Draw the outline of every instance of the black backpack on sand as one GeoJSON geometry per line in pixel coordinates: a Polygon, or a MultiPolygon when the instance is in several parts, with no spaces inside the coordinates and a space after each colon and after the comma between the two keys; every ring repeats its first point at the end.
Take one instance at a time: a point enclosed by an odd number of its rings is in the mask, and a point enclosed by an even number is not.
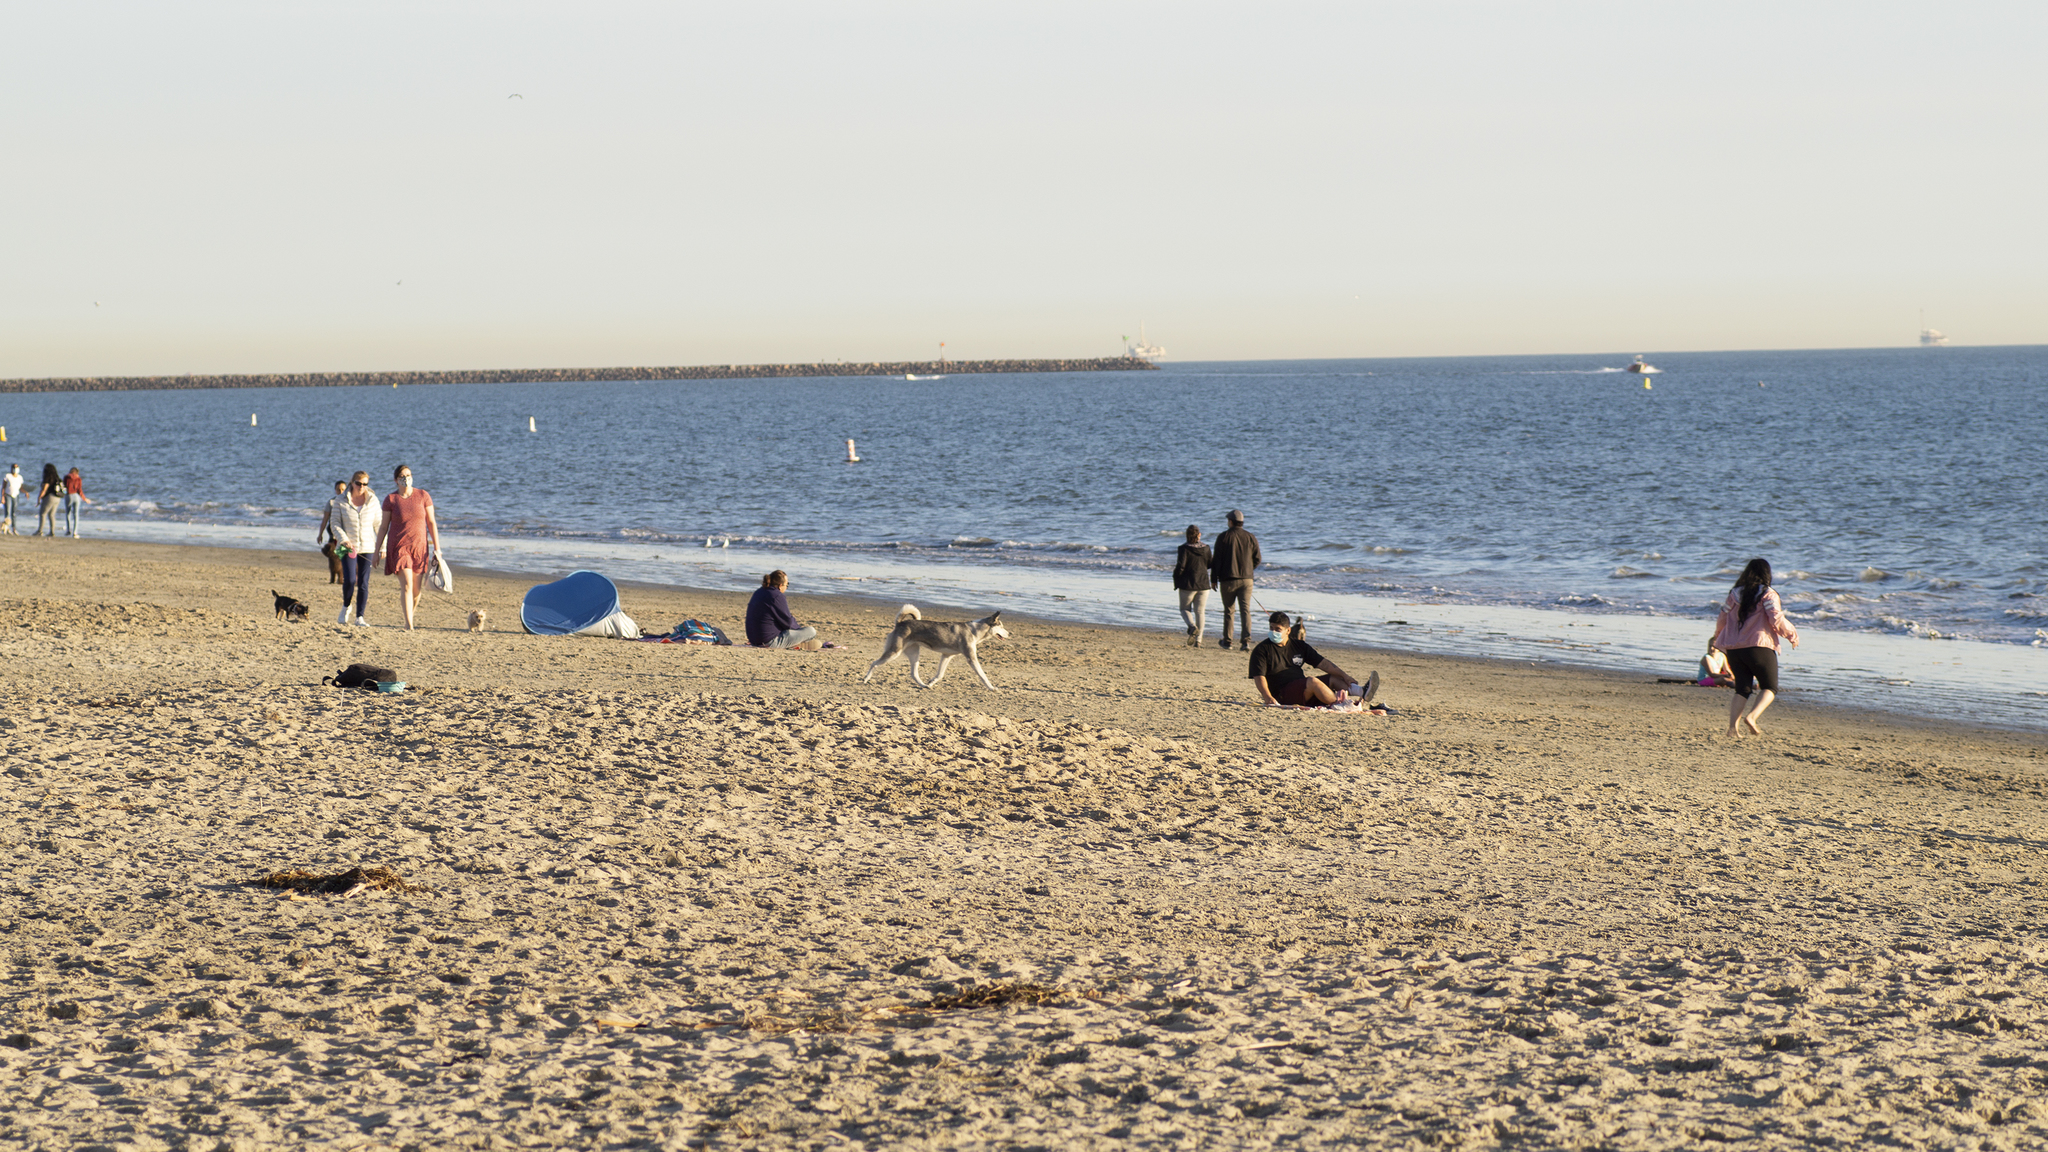
{"type": "Polygon", "coordinates": [[[357,663],[349,666],[332,677],[323,677],[322,683],[345,688],[360,688],[376,691],[378,682],[396,681],[398,677],[395,671],[377,666],[357,663]]]}

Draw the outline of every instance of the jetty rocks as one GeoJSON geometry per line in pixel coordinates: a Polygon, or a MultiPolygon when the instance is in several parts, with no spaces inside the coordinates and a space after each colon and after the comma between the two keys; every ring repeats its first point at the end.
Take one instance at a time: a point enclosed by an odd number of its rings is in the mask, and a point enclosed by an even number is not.
{"type": "Polygon", "coordinates": [[[307,373],[10,379],[0,381],[0,393],[136,390],[415,385],[495,383],[557,383],[862,376],[946,376],[1003,373],[1055,373],[1154,370],[1157,365],[1137,357],[1121,356],[1084,359],[1032,359],[635,367],[307,373]]]}

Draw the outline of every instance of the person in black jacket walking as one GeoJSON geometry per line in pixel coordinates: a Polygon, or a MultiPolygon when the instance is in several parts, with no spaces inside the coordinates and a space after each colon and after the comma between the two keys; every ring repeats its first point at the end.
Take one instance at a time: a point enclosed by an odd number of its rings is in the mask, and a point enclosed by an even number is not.
{"type": "Polygon", "coordinates": [[[1238,611],[1241,647],[1248,652],[1251,647],[1249,624],[1254,571],[1262,562],[1258,540],[1243,527],[1244,519],[1241,511],[1232,509],[1227,517],[1229,527],[1216,538],[1212,571],[1215,586],[1220,590],[1223,616],[1221,647],[1229,649],[1232,639],[1232,610],[1234,605],[1238,611]]]}
{"type": "Polygon", "coordinates": [[[1190,524],[1186,531],[1186,542],[1179,547],[1173,573],[1174,585],[1178,592],[1180,610],[1186,626],[1186,644],[1190,647],[1199,647],[1205,626],[1206,601],[1211,588],[1210,569],[1213,563],[1213,555],[1209,547],[1201,543],[1201,532],[1198,526],[1190,524]]]}

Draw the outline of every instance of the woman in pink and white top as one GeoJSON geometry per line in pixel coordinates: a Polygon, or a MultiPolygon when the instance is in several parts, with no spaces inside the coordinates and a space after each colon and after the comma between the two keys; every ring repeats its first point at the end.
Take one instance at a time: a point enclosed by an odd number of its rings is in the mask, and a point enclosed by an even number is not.
{"type": "Polygon", "coordinates": [[[1725,653],[1733,676],[1735,694],[1730,700],[1728,737],[1737,736],[1742,728],[1761,734],[1756,721],[1777,697],[1779,640],[1783,638],[1795,648],[1799,642],[1798,631],[1784,614],[1778,594],[1771,588],[1772,572],[1767,559],[1755,558],[1747,563],[1719,613],[1713,646],[1725,653]]]}

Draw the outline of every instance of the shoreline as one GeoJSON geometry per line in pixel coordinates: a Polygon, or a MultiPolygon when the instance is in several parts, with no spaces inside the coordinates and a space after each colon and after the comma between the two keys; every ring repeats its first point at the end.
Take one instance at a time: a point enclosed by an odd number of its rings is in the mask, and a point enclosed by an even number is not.
{"type": "MultiPolygon", "coordinates": [[[[1311,630],[1318,647],[1391,653],[1425,660],[1470,661],[1476,667],[1537,668],[1567,676],[1593,676],[1615,685],[1644,685],[1701,692],[1705,690],[1650,683],[1685,669],[1646,667],[1603,648],[1607,663],[1571,660],[1572,650],[1531,645],[1515,655],[1447,650],[1437,632],[1456,624],[1469,634],[1480,626],[1448,620],[1431,629],[1412,609],[1405,613],[1425,625],[1419,629],[1354,628],[1334,635],[1335,615],[1311,600],[1307,609],[1327,616],[1311,630]],[[1406,646],[1389,642],[1408,636],[1438,640],[1438,646],[1406,646]]],[[[1078,605],[1069,616],[1033,612],[1030,597],[1013,592],[974,593],[974,585],[926,587],[885,578],[854,580],[810,577],[795,571],[796,597],[844,597],[849,603],[876,609],[891,618],[900,604],[915,601],[930,615],[936,604],[940,615],[964,618],[1002,609],[1013,619],[1036,619],[1055,627],[1102,627],[1154,638],[1178,635],[1178,615],[1168,594],[1153,605],[1159,624],[1130,623],[1126,612],[1123,621],[1093,618],[1078,605]],[[856,591],[872,584],[889,586],[894,591],[856,591]]],[[[1856,717],[1917,728],[1952,726],[1972,731],[2048,736],[2048,718],[2020,719],[1988,718],[1945,712],[1917,690],[1875,686],[1859,691],[1821,680],[1787,676],[1781,701],[1856,717]]],[[[645,567],[630,563],[608,564],[601,558],[564,559],[559,567],[546,562],[554,557],[513,552],[500,557],[516,563],[450,564],[455,570],[531,585],[585,566],[603,571],[620,589],[641,588],[660,594],[681,593],[734,597],[742,607],[759,575],[748,568],[745,578],[713,583],[724,569],[699,568],[693,563],[694,547],[655,546],[679,558],[666,566],[678,578],[663,580],[613,575],[620,568],[645,567]],[[517,566],[517,560],[534,560],[531,566],[517,566]],[[707,582],[688,582],[693,573],[707,582]]],[[[226,554],[259,553],[285,565],[302,564],[316,570],[322,562],[316,553],[245,536],[247,543],[208,542],[199,544],[88,537],[105,545],[149,549],[218,549],[226,554]]],[[[1672,617],[1558,613],[1565,626],[1576,629],[1621,627],[1634,634],[1653,628],[1669,629],[1689,642],[1697,630],[1693,621],[1672,617]]],[[[763,568],[790,567],[793,558],[767,553],[758,556],[763,568]]],[[[1991,649],[2031,658],[2037,651],[2014,645],[1989,645],[1991,649]]],[[[518,629],[516,613],[498,617],[500,628],[518,629]]],[[[1217,628],[1216,605],[1211,603],[1208,641],[1213,642],[1217,628]]],[[[576,547],[601,548],[627,542],[575,541],[576,547]]],[[[1813,632],[1807,638],[1837,636],[1856,638],[1860,634],[1813,632]]],[[[978,578],[985,570],[970,565],[962,570],[978,578]]],[[[1290,601],[1312,599],[1299,594],[1287,594],[1290,601]]],[[[271,534],[275,529],[240,529],[271,534]]],[[[451,542],[469,539],[453,533],[451,542]]],[[[1105,611],[1119,607],[1105,600],[1105,611]]]]}
{"type": "Polygon", "coordinates": [[[193,374],[148,376],[0,379],[0,394],[59,392],[357,386],[411,386],[453,384],[648,382],[699,380],[928,375],[937,376],[1019,373],[1049,373],[1156,370],[1157,364],[1132,356],[1090,358],[731,365],[586,368],[442,370],[247,374],[193,374]]]}
{"type": "MultiPolygon", "coordinates": [[[[2048,972],[2038,887],[2048,870],[2048,737],[1778,706],[1762,739],[1722,740],[1719,693],[1487,661],[1325,646],[1350,671],[1381,670],[1391,719],[1253,707],[1241,653],[1182,648],[1173,634],[1018,617],[983,653],[996,693],[957,664],[933,690],[915,689],[900,661],[863,680],[896,604],[795,588],[795,614],[847,648],[805,653],[530,636],[510,629],[531,578],[458,569],[455,594],[425,594],[419,632],[319,623],[339,598],[317,554],[87,540],[0,543],[0,804],[0,921],[15,945],[15,979],[0,996],[0,1135],[23,1146],[538,1145],[601,1147],[1357,1147],[1507,1141],[1547,1147],[1688,1148],[1710,1139],[1789,1151],[1815,1139],[1916,1148],[2048,1140],[2048,1111],[2033,1102],[2048,972]],[[388,867],[412,887],[344,897],[261,889],[254,880],[289,868],[332,874],[388,867]],[[318,678],[356,660],[389,665],[413,686],[395,697],[319,686],[318,678]],[[277,620],[271,590],[307,601],[314,624],[277,620]],[[491,612],[493,632],[465,631],[471,606],[491,612]]],[[[621,600],[642,626],[735,621],[747,594],[625,584],[621,600]]],[[[374,579],[370,619],[396,618],[395,580],[374,579]]]]}

